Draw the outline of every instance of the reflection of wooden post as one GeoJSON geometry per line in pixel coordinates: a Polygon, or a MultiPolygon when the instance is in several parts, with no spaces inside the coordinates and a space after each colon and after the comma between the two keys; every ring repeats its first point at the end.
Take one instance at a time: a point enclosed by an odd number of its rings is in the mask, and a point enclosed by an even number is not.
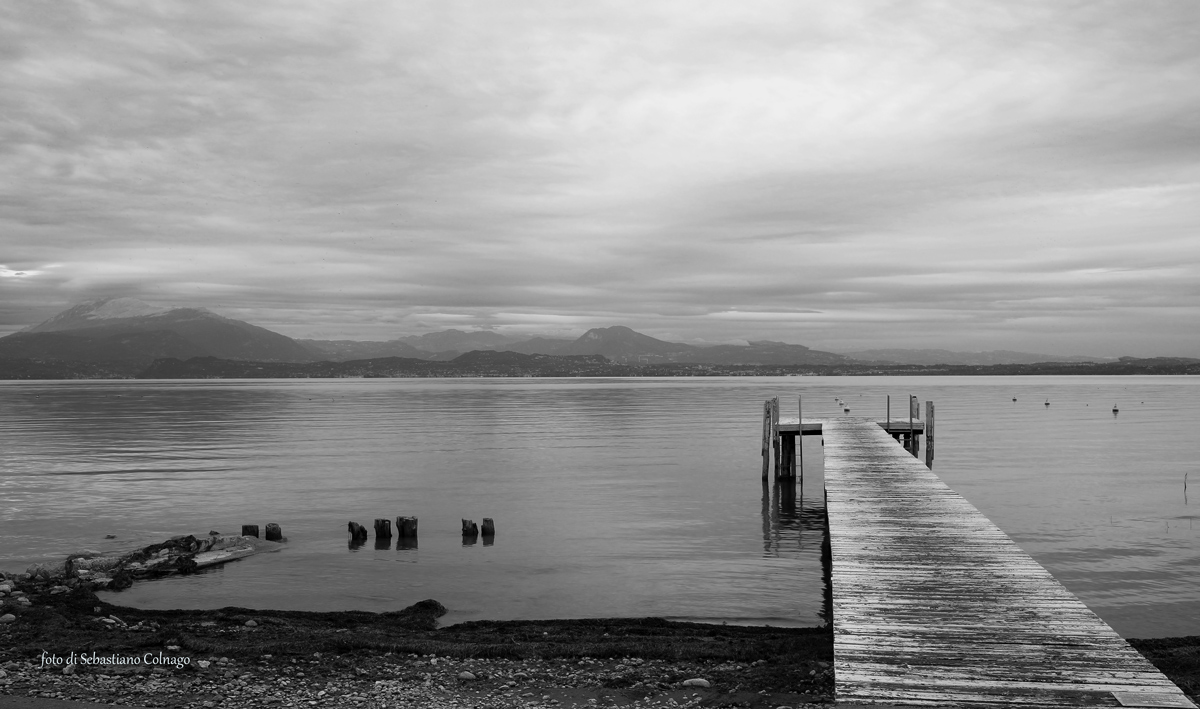
{"type": "MultiPolygon", "coordinates": [[[[799,463],[799,474],[802,481],[803,478],[803,429],[802,406],[802,396],[798,396],[798,424],[796,448],[796,452],[799,463]]],[[[795,470],[792,474],[795,475],[795,470]]]]}
{"type": "Polygon", "coordinates": [[[932,468],[934,457],[934,402],[930,401],[926,401],[926,410],[925,431],[926,447],[925,460],[927,467],[932,468]]]}
{"type": "Polygon", "coordinates": [[[768,476],[768,472],[770,464],[770,399],[764,401],[762,431],[762,455],[763,459],[762,466],[762,479],[766,480],[768,476]]]}

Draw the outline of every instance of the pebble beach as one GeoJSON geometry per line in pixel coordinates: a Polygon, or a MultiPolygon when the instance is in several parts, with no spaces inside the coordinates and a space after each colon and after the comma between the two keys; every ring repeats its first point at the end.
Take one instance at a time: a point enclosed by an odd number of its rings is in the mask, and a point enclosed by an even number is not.
{"type": "Polygon", "coordinates": [[[436,621],[446,609],[432,599],[392,613],[271,611],[241,609],[153,611],[119,607],[100,601],[86,584],[71,588],[25,574],[5,577],[0,638],[0,696],[42,701],[67,700],[142,707],[447,707],[657,707],[814,707],[832,702],[832,636],[827,630],[676,623],[654,618],[545,621],[474,622],[439,628],[436,621]]]}

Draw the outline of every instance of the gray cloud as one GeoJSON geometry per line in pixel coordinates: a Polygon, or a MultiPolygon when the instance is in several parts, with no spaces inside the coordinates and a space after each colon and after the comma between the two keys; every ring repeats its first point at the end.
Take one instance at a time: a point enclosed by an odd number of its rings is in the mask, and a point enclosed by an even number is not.
{"type": "Polygon", "coordinates": [[[423,328],[481,327],[566,334],[620,322],[659,336],[711,341],[770,338],[824,347],[908,346],[1134,354],[1200,354],[1195,315],[1200,307],[1200,123],[1200,54],[1192,34],[1200,8],[1188,3],[804,3],[767,1],[750,4],[509,2],[313,3],[9,4],[0,10],[0,268],[36,275],[0,278],[0,332],[16,330],[78,300],[128,294],[165,304],[198,304],[298,336],[383,338],[423,328]]]}

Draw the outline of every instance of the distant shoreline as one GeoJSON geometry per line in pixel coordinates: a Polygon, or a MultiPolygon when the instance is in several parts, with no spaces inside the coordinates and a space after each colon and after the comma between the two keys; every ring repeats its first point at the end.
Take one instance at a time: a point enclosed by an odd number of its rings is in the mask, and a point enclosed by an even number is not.
{"type": "Polygon", "coordinates": [[[141,379],[275,379],[406,378],[475,378],[616,377],[620,378],[667,377],[846,376],[943,376],[1200,375],[1200,360],[1187,358],[1123,358],[1114,362],[1048,362],[1029,364],[965,365],[917,365],[882,363],[840,364],[834,365],[720,364],[651,362],[640,364],[618,364],[600,355],[525,355],[511,352],[473,351],[448,362],[398,357],[333,362],[275,362],[196,357],[185,360],[166,358],[147,361],[99,362],[0,358],[0,380],[141,379]]]}

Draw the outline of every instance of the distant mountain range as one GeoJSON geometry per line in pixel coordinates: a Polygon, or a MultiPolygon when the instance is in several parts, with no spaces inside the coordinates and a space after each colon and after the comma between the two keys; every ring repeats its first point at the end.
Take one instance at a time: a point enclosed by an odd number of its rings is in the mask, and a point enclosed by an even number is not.
{"type": "Polygon", "coordinates": [[[1112,362],[1114,358],[1079,356],[1062,356],[1002,350],[979,352],[959,352],[941,349],[872,349],[842,353],[847,357],[862,361],[884,362],[920,365],[978,365],[983,366],[1017,364],[1030,364],[1048,362],[1112,362]]]}
{"type": "MultiPolygon", "coordinates": [[[[1065,357],[1006,351],[968,353],[939,350],[878,349],[839,354],[781,342],[755,340],[746,345],[698,346],[660,340],[622,326],[591,329],[575,340],[537,337],[516,337],[489,331],[450,330],[383,341],[293,339],[258,326],[218,315],[203,308],[160,308],[132,298],[115,298],[79,304],[27,329],[0,339],[0,359],[15,360],[143,364],[169,358],[181,361],[199,357],[259,363],[336,363],[393,358],[431,362],[459,362],[454,366],[521,367],[558,365],[559,360],[531,360],[520,357],[496,357],[493,353],[566,357],[588,357],[587,366],[595,366],[597,356],[614,365],[624,365],[833,366],[887,363],[922,365],[1020,365],[1041,362],[1104,362],[1103,358],[1065,357]]],[[[562,366],[582,366],[574,358],[562,366]]]]}
{"type": "Polygon", "coordinates": [[[291,338],[245,322],[223,317],[202,308],[157,308],[129,297],[81,303],[44,322],[0,339],[0,357],[102,362],[131,360],[148,362],[161,357],[187,358],[199,356],[211,356],[230,359],[272,361],[313,361],[313,353],[291,338]]]}

